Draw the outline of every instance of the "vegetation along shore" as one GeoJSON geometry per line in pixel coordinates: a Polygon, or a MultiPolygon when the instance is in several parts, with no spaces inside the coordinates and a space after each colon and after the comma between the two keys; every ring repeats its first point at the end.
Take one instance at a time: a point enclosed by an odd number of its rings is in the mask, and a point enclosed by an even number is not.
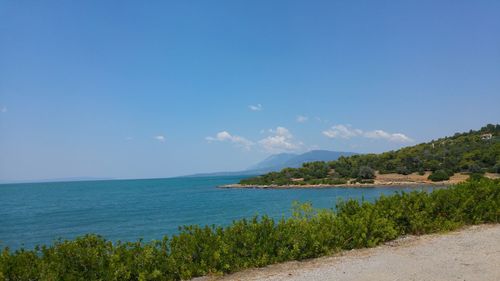
{"type": "Polygon", "coordinates": [[[154,242],[112,242],[100,236],[92,234],[66,241],[58,241],[51,245],[37,247],[31,250],[21,249],[13,252],[4,247],[0,255],[0,280],[183,280],[198,276],[224,274],[291,260],[302,260],[327,255],[345,250],[375,246],[407,234],[418,235],[453,230],[469,224],[500,223],[500,181],[479,177],[445,189],[437,189],[432,192],[417,191],[382,197],[372,203],[353,200],[338,203],[335,210],[315,210],[309,205],[297,205],[292,217],[275,220],[266,216],[235,221],[229,226],[187,226],[180,228],[179,234],[154,242]]]}
{"type": "Polygon", "coordinates": [[[301,168],[286,168],[278,172],[273,172],[256,177],[243,179],[237,184],[222,186],[229,188],[297,188],[343,186],[351,187],[364,186],[444,185],[450,185],[465,181],[468,177],[483,176],[494,179],[500,177],[500,125],[490,124],[476,131],[472,130],[465,133],[457,133],[453,136],[431,141],[393,151],[376,154],[355,155],[347,157],[340,157],[337,161],[304,163],[301,168]]]}

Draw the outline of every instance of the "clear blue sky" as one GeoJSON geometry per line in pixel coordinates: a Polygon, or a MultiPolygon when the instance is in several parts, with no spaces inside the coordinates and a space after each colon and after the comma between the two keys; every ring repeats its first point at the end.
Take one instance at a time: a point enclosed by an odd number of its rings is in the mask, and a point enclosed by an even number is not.
{"type": "Polygon", "coordinates": [[[0,1],[0,181],[76,177],[144,178],[173,176],[201,172],[243,169],[273,153],[288,151],[301,152],[311,149],[363,152],[380,152],[500,122],[500,1],[161,1],[0,1]]]}

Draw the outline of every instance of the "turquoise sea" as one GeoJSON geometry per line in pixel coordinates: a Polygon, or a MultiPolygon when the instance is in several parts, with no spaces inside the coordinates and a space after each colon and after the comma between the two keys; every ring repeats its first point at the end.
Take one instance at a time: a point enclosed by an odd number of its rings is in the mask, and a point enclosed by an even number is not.
{"type": "Polygon", "coordinates": [[[371,201],[383,194],[390,194],[400,190],[409,191],[416,189],[405,187],[301,189],[274,190],[268,189],[231,189],[215,188],[220,185],[239,182],[240,177],[223,177],[174,178],[164,179],[91,181],[42,183],[8,184],[0,185],[0,248],[8,246],[12,249],[31,248],[38,244],[49,244],[58,238],[68,239],[88,233],[97,233],[111,240],[134,241],[141,238],[147,241],[174,234],[178,231],[178,226],[194,224],[207,225],[224,225],[238,219],[251,217],[257,214],[266,214],[276,218],[289,215],[293,201],[310,202],[317,208],[333,208],[338,199],[357,198],[371,201]]]}

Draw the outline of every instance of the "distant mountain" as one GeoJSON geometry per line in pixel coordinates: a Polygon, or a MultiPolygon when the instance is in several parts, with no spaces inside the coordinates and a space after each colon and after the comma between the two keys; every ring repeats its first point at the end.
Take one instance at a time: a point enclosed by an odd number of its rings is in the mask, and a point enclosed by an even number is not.
{"type": "Polygon", "coordinates": [[[283,164],[288,162],[299,156],[298,154],[288,153],[281,153],[279,154],[275,154],[270,156],[266,158],[260,162],[248,168],[247,170],[273,170],[277,168],[275,167],[279,167],[283,166],[283,164]]]}
{"type": "Polygon", "coordinates": [[[291,167],[296,168],[302,166],[303,163],[318,161],[332,161],[337,159],[342,156],[349,156],[354,155],[357,153],[347,152],[342,152],[322,150],[314,150],[301,154],[283,153],[272,155],[245,170],[241,171],[224,172],[206,173],[191,175],[189,177],[214,176],[248,175],[252,176],[264,174],[275,171],[279,171],[287,167],[291,167]]]}

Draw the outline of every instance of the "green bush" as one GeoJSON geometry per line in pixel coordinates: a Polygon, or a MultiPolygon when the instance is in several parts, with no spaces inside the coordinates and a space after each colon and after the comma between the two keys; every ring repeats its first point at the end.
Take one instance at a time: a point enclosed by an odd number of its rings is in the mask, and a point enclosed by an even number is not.
{"type": "Polygon", "coordinates": [[[274,220],[266,216],[235,221],[227,227],[191,226],[181,227],[178,235],[158,241],[146,243],[141,241],[113,243],[98,235],[88,235],[67,241],[56,241],[53,245],[38,247],[32,250],[21,249],[12,252],[7,247],[0,251],[0,280],[168,280],[180,280],[210,274],[222,274],[252,267],[260,267],[279,262],[317,257],[348,249],[375,246],[405,234],[421,234],[451,230],[467,224],[500,223],[500,180],[477,178],[449,188],[436,190],[431,193],[420,191],[384,196],[372,203],[353,200],[338,203],[335,210],[314,210],[310,204],[294,204],[293,215],[287,219],[274,220]]]}
{"type": "Polygon", "coordinates": [[[405,166],[401,166],[403,167],[399,167],[396,169],[396,173],[404,175],[408,175],[412,173],[412,171],[405,166]]]}
{"type": "Polygon", "coordinates": [[[436,182],[442,181],[449,180],[450,176],[448,172],[443,170],[438,170],[436,171],[435,171],[430,175],[428,177],[429,180],[436,182]]]}
{"type": "Polygon", "coordinates": [[[361,166],[358,173],[358,177],[361,179],[374,179],[375,177],[375,172],[371,167],[367,166],[361,166]]]}
{"type": "Polygon", "coordinates": [[[373,184],[375,181],[372,179],[361,179],[357,182],[364,184],[373,184]]]}
{"type": "Polygon", "coordinates": [[[469,179],[474,180],[482,180],[480,179],[484,178],[484,173],[472,173],[469,175],[469,179]]]}

